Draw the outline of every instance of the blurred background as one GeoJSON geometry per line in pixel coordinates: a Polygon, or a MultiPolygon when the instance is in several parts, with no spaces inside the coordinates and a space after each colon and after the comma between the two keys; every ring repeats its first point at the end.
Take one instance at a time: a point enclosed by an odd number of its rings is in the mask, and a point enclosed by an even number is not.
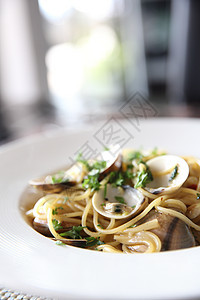
{"type": "Polygon", "coordinates": [[[200,117],[200,41],[199,37],[200,19],[200,1],[195,0],[76,0],[0,0],[0,144],[8,141],[50,129],[55,129],[65,126],[77,127],[110,117],[123,118],[120,108],[136,93],[144,98],[147,104],[153,107],[157,117],[200,117]]]}

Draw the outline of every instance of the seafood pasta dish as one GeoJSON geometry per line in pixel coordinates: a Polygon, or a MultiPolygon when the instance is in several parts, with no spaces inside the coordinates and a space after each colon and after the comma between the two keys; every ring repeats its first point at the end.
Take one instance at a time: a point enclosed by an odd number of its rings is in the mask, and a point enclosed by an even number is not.
{"type": "Polygon", "coordinates": [[[38,199],[34,206],[25,213],[31,222],[33,228],[59,245],[69,245],[106,252],[121,253],[148,253],[187,248],[200,245],[200,160],[190,156],[180,156],[164,153],[156,148],[150,151],[137,151],[133,149],[122,149],[117,145],[104,150],[96,157],[86,160],[80,152],[72,166],[61,171],[36,179],[30,180],[29,184],[38,195],[38,199]]]}

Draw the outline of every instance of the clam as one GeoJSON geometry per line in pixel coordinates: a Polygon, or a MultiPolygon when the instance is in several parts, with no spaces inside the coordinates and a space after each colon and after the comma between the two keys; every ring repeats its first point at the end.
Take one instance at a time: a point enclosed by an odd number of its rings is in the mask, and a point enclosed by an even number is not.
{"type": "MultiPolygon", "coordinates": [[[[198,200],[198,203],[193,204],[188,207],[187,212],[186,214],[188,218],[189,218],[194,222],[199,225],[200,225],[200,203],[198,200]]],[[[197,245],[200,245],[200,231],[194,230],[196,229],[192,228],[192,231],[194,235],[197,245]]]]}
{"type": "Polygon", "coordinates": [[[99,177],[100,182],[105,176],[111,172],[115,172],[120,170],[122,163],[122,156],[119,144],[111,147],[110,146],[109,150],[104,151],[97,157],[97,161],[104,161],[106,162],[106,166],[105,168],[101,170],[99,177]]]}
{"type": "Polygon", "coordinates": [[[61,171],[55,174],[35,179],[29,181],[29,184],[45,192],[54,192],[52,193],[60,192],[65,189],[75,185],[78,183],[82,182],[84,176],[85,176],[86,172],[85,168],[86,168],[83,164],[79,163],[77,163],[65,171],[61,171]]]}
{"type": "Polygon", "coordinates": [[[61,171],[52,175],[45,176],[37,179],[29,180],[29,184],[45,192],[58,193],[65,189],[75,185],[82,182],[85,176],[89,174],[92,175],[96,173],[94,172],[99,172],[99,182],[109,173],[114,171],[118,171],[121,167],[122,161],[122,157],[119,145],[111,146],[108,151],[102,151],[98,157],[94,159],[88,160],[88,166],[92,168],[95,163],[100,163],[103,161],[105,161],[106,166],[100,170],[95,168],[90,171],[85,164],[81,162],[77,162],[73,165],[66,171],[61,171]]]}
{"type": "Polygon", "coordinates": [[[145,198],[140,191],[135,189],[130,186],[117,187],[113,187],[111,184],[107,184],[94,193],[92,200],[93,206],[96,211],[100,214],[104,216],[109,218],[122,219],[136,214],[140,212],[144,207],[146,203],[145,198]]]}
{"type": "Polygon", "coordinates": [[[156,218],[157,219],[160,226],[158,228],[150,230],[152,232],[156,234],[160,239],[162,244],[161,251],[173,250],[187,248],[195,246],[195,240],[193,235],[188,225],[178,218],[171,216],[170,215],[158,212],[156,210],[152,210],[152,211],[148,213],[146,217],[145,217],[140,221],[137,223],[140,224],[149,221],[156,218]]]}
{"type": "Polygon", "coordinates": [[[187,210],[187,214],[188,218],[190,218],[193,222],[198,223],[200,223],[200,202],[193,204],[189,206],[187,210]]]}
{"type": "Polygon", "coordinates": [[[200,231],[198,231],[193,228],[192,227],[192,232],[194,236],[196,243],[197,247],[198,246],[200,245],[200,231]]]}
{"type": "Polygon", "coordinates": [[[36,218],[34,218],[33,223],[33,228],[38,232],[44,235],[44,236],[51,237],[52,237],[52,235],[47,224],[47,221],[45,220],[40,219],[36,218]]]}
{"type": "MultiPolygon", "coordinates": [[[[87,242],[87,240],[83,238],[84,239],[77,239],[67,238],[57,239],[53,238],[48,226],[46,220],[42,220],[38,218],[35,218],[33,221],[33,228],[38,232],[44,235],[44,236],[52,238],[52,240],[59,241],[67,245],[69,245],[79,247],[85,247],[87,242]]],[[[60,233],[68,231],[72,229],[74,224],[70,223],[62,222],[63,229],[58,230],[57,232],[60,233]]]]}
{"type": "MultiPolygon", "coordinates": [[[[36,216],[33,220],[33,228],[38,232],[48,237],[52,237],[52,235],[49,229],[47,222],[47,220],[37,218],[36,216]]],[[[63,222],[62,223],[62,229],[57,230],[58,233],[61,233],[66,231],[71,230],[74,224],[75,223],[63,222]]]]}
{"type": "Polygon", "coordinates": [[[149,192],[153,194],[159,194],[164,193],[166,194],[174,192],[180,188],[186,180],[188,178],[189,172],[189,167],[186,161],[180,157],[179,156],[171,155],[163,155],[154,158],[148,161],[147,160],[147,165],[149,168],[153,176],[153,180],[149,183],[146,185],[145,189],[149,192]]]}
{"type": "Polygon", "coordinates": [[[87,244],[87,240],[85,239],[68,239],[64,238],[62,239],[58,239],[52,238],[52,240],[57,241],[59,241],[64,244],[77,247],[85,247],[87,244]]]}

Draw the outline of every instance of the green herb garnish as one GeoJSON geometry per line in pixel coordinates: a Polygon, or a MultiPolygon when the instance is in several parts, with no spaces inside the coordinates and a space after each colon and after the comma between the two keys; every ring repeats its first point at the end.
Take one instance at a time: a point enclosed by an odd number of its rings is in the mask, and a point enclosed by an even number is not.
{"type": "Polygon", "coordinates": [[[200,193],[197,193],[197,198],[195,199],[199,200],[200,198],[200,193]]]}
{"type": "Polygon", "coordinates": [[[97,161],[91,166],[91,170],[95,169],[100,171],[101,170],[106,168],[106,163],[107,165],[106,161],[97,161]]]}
{"type": "Polygon", "coordinates": [[[158,148],[156,147],[152,150],[151,154],[153,155],[157,155],[158,153],[158,148]]]}
{"type": "Polygon", "coordinates": [[[130,179],[134,178],[134,174],[133,174],[132,170],[130,170],[132,171],[128,170],[124,172],[123,173],[124,180],[129,179],[130,179]]]}
{"type": "Polygon", "coordinates": [[[106,168],[106,161],[97,161],[90,165],[87,160],[84,160],[81,153],[80,152],[76,159],[76,161],[83,163],[87,168],[89,172],[88,176],[84,180],[82,186],[86,189],[91,188],[91,191],[94,191],[99,190],[100,186],[99,179],[100,172],[101,170],[106,168]]]}
{"type": "Polygon", "coordinates": [[[76,161],[79,162],[80,162],[85,165],[88,170],[89,172],[90,170],[90,166],[87,160],[83,159],[82,154],[83,153],[79,153],[76,158],[76,161]]]}
{"type": "Polygon", "coordinates": [[[105,184],[104,189],[104,199],[106,199],[107,191],[107,184],[105,184]]]}
{"type": "Polygon", "coordinates": [[[109,148],[105,146],[104,149],[104,151],[109,151],[110,149],[109,148]]]}
{"type": "Polygon", "coordinates": [[[64,178],[65,174],[65,173],[64,171],[60,171],[60,172],[51,176],[52,182],[53,184],[60,183],[65,183],[69,181],[69,180],[68,178],[64,178]]]}
{"type": "Polygon", "coordinates": [[[126,204],[124,198],[119,196],[115,196],[115,198],[118,202],[122,204],[126,204]]]}
{"type": "Polygon", "coordinates": [[[61,207],[56,207],[56,208],[52,210],[52,214],[54,215],[58,214],[58,209],[62,209],[63,211],[63,207],[59,206],[61,207]]]}
{"type": "Polygon", "coordinates": [[[79,162],[80,162],[85,165],[89,172],[90,171],[91,171],[95,169],[95,170],[99,170],[99,171],[105,168],[106,168],[106,163],[107,165],[106,161],[98,161],[94,162],[91,166],[88,161],[82,158],[82,153],[79,153],[76,158],[76,161],[79,162]]]}
{"type": "Polygon", "coordinates": [[[92,247],[96,245],[101,245],[105,243],[99,240],[101,239],[98,237],[99,238],[89,237],[84,238],[87,240],[86,245],[88,247],[92,247]]]}
{"type": "Polygon", "coordinates": [[[133,152],[128,153],[127,157],[128,155],[128,160],[131,161],[137,159],[142,159],[143,158],[143,154],[141,152],[137,151],[133,152]]]}
{"type": "Polygon", "coordinates": [[[169,181],[171,181],[177,176],[178,172],[178,166],[176,165],[170,176],[169,181]]]}
{"type": "Polygon", "coordinates": [[[93,175],[88,175],[86,179],[84,179],[82,186],[86,189],[91,188],[91,191],[95,191],[99,190],[100,186],[100,184],[98,180],[99,176],[99,172],[93,175]]]}
{"type": "Polygon", "coordinates": [[[147,170],[144,170],[137,172],[136,178],[136,182],[134,187],[136,188],[141,187],[145,187],[149,182],[153,181],[153,177],[151,172],[149,168],[145,162],[141,161],[138,163],[143,163],[145,165],[146,169],[147,170]]]}
{"type": "Polygon", "coordinates": [[[122,172],[111,172],[109,177],[109,181],[108,182],[112,184],[114,186],[122,186],[124,183],[124,178],[122,174],[122,172]]]}
{"type": "Polygon", "coordinates": [[[136,224],[132,224],[134,225],[129,226],[129,228],[132,228],[136,227],[136,224]]]}
{"type": "Polygon", "coordinates": [[[58,214],[57,209],[58,208],[56,208],[52,210],[52,214],[54,215],[58,214]]]}
{"type": "Polygon", "coordinates": [[[71,230],[61,233],[60,234],[61,236],[70,238],[75,239],[82,239],[82,235],[81,237],[80,233],[83,229],[85,227],[79,226],[73,226],[71,230]]]}
{"type": "Polygon", "coordinates": [[[103,229],[103,226],[101,224],[97,224],[97,226],[103,229]]]}
{"type": "Polygon", "coordinates": [[[134,176],[133,172],[129,170],[128,170],[124,172],[111,172],[109,176],[109,180],[108,183],[111,183],[114,187],[121,186],[125,185],[127,180],[132,179],[134,176]]]}
{"type": "Polygon", "coordinates": [[[52,221],[54,229],[55,229],[55,231],[62,229],[63,229],[62,225],[61,224],[58,220],[54,219],[52,221]]]}

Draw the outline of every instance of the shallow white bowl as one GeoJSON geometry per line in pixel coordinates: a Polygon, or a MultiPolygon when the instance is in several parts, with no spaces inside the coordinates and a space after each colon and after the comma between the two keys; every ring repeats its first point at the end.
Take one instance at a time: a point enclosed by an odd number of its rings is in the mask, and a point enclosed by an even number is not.
{"type": "MultiPolygon", "coordinates": [[[[62,130],[32,137],[9,144],[0,148],[0,284],[4,287],[30,294],[57,299],[185,299],[200,298],[200,247],[162,253],[134,255],[111,254],[76,248],[68,246],[64,247],[55,244],[32,229],[24,220],[20,211],[20,199],[29,179],[45,174],[67,165],[82,145],[87,141],[92,148],[103,149],[96,137],[100,134],[100,128],[104,128],[104,123],[82,130],[62,130]]],[[[153,119],[140,121],[139,131],[128,121],[120,123],[131,136],[124,146],[138,149],[141,145],[145,149],[157,147],[165,149],[170,153],[177,154],[192,155],[200,157],[199,143],[200,121],[196,119],[153,119]]]]}

